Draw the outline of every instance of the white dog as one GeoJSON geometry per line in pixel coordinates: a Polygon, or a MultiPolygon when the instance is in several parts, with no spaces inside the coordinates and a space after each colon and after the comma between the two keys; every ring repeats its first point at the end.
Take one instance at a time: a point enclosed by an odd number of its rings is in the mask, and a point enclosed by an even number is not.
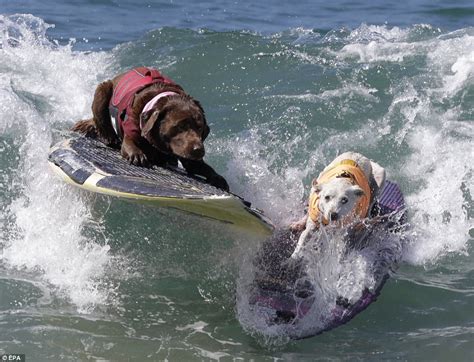
{"type": "Polygon", "coordinates": [[[295,249],[291,257],[295,258],[299,257],[303,245],[320,226],[329,224],[343,227],[350,224],[357,218],[362,219],[370,216],[370,211],[385,181],[385,170],[379,165],[360,154],[352,152],[346,152],[338,157],[328,165],[312,183],[309,201],[308,216],[291,226],[294,229],[304,229],[300,236],[295,249]]]}

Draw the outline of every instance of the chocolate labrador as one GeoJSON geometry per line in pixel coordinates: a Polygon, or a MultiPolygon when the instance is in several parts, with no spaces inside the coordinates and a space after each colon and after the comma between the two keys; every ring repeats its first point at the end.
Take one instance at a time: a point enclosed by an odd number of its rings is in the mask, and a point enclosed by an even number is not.
{"type": "Polygon", "coordinates": [[[229,191],[227,181],[203,161],[205,151],[203,142],[209,134],[209,130],[203,109],[199,102],[186,94],[183,88],[153,68],[139,67],[103,82],[97,86],[92,105],[93,118],[77,122],[72,129],[89,137],[96,137],[109,146],[120,148],[122,156],[132,164],[139,166],[162,165],[177,165],[178,159],[189,173],[204,176],[211,185],[229,191]]]}

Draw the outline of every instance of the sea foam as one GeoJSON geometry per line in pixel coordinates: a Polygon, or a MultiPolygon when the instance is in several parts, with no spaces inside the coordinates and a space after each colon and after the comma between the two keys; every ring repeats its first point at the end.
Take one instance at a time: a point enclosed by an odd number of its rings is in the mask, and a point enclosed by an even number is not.
{"type": "Polygon", "coordinates": [[[112,259],[106,240],[88,240],[81,232],[85,224],[95,223],[100,224],[100,220],[93,221],[89,209],[80,194],[71,191],[70,187],[58,181],[49,169],[47,162],[48,151],[56,132],[68,129],[74,121],[87,115],[93,90],[101,71],[110,59],[109,55],[102,53],[87,53],[73,52],[71,44],[62,47],[47,38],[46,31],[50,26],[40,19],[30,15],[0,16],[0,61],[2,72],[0,79],[0,127],[4,138],[10,147],[17,145],[19,154],[2,172],[10,172],[15,175],[13,184],[8,186],[10,192],[18,195],[5,208],[3,218],[7,220],[1,243],[3,250],[0,258],[4,264],[23,272],[42,275],[43,280],[61,295],[78,306],[79,310],[87,310],[95,305],[105,303],[112,289],[103,283],[104,274],[112,259]]]}

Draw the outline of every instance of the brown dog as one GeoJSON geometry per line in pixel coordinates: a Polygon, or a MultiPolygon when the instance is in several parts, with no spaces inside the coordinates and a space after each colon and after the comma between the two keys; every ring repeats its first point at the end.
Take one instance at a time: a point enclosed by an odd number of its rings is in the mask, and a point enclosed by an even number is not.
{"type": "Polygon", "coordinates": [[[120,147],[122,156],[136,166],[148,166],[152,164],[163,165],[167,164],[176,166],[178,159],[189,173],[204,176],[210,184],[225,190],[229,189],[227,181],[203,161],[205,151],[203,143],[210,131],[201,104],[185,93],[181,87],[155,69],[143,67],[139,67],[99,84],[95,92],[92,108],[93,119],[79,121],[74,125],[73,130],[91,137],[96,137],[111,147],[120,147]]]}

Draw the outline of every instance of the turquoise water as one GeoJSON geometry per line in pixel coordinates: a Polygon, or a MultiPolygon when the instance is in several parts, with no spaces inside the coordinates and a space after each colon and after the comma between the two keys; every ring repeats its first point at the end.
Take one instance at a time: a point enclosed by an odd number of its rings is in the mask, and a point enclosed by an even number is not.
{"type": "Polygon", "coordinates": [[[108,1],[66,2],[0,1],[0,223],[0,352],[25,353],[30,360],[167,360],[253,359],[258,360],[472,360],[474,356],[474,239],[473,168],[474,39],[472,4],[460,1],[447,5],[440,2],[416,2],[373,6],[366,2],[303,3],[283,5],[272,2],[253,4],[231,2],[190,4],[157,1],[138,7],[131,2],[108,1]],[[378,161],[406,195],[411,227],[399,271],[388,281],[378,301],[345,326],[304,341],[273,343],[243,330],[236,309],[237,283],[261,241],[218,224],[170,210],[158,209],[76,190],[58,181],[47,167],[48,146],[62,138],[75,121],[89,115],[95,84],[137,64],[155,65],[203,103],[212,132],[207,142],[207,161],[226,177],[232,190],[250,200],[280,226],[300,216],[311,179],[340,152],[352,149],[378,161]]]}

